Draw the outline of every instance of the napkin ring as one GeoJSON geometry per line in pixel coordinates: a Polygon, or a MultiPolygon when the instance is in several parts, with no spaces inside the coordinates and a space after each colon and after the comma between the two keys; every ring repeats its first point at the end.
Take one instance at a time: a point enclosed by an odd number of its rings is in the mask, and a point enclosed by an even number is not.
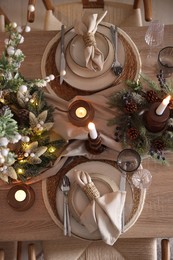
{"type": "Polygon", "coordinates": [[[83,35],[83,37],[84,43],[86,47],[95,46],[96,46],[96,44],[95,35],[92,33],[87,33],[83,35]]]}
{"type": "Polygon", "coordinates": [[[100,193],[96,187],[93,182],[89,182],[91,183],[87,183],[83,188],[83,190],[89,199],[91,201],[95,199],[100,197],[100,193]]]}

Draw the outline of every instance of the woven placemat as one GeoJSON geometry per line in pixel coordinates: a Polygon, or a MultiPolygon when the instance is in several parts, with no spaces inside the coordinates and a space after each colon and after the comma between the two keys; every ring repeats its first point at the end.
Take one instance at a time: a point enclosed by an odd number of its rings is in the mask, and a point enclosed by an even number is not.
{"type": "MultiPolygon", "coordinates": [[[[136,80],[140,72],[141,68],[141,61],[139,53],[136,46],[129,36],[123,31],[124,30],[119,29],[119,37],[123,45],[125,53],[125,63],[123,67],[123,71],[121,75],[115,79],[115,81],[109,87],[114,86],[125,80],[129,79],[130,80],[136,80]]],[[[43,78],[47,75],[53,74],[56,76],[60,74],[57,70],[55,60],[55,55],[58,44],[60,40],[60,38],[57,34],[48,44],[43,54],[41,65],[41,70],[43,78]]],[[[65,100],[69,100],[73,98],[78,95],[89,95],[95,93],[96,93],[96,91],[92,92],[93,91],[85,91],[77,89],[76,89],[68,84],[64,81],[62,85],[59,84],[59,77],[56,77],[55,80],[50,82],[50,86],[51,88],[57,95],[65,100]]],[[[110,26],[110,24],[104,23],[106,26],[110,26]]],[[[104,88],[108,88],[108,86],[107,87],[104,88]]]]}
{"type": "MultiPolygon", "coordinates": [[[[42,181],[42,189],[43,199],[48,212],[55,223],[62,229],[63,229],[63,225],[58,214],[56,207],[56,196],[57,188],[60,184],[61,180],[66,173],[71,169],[81,163],[90,161],[87,158],[79,156],[80,157],[75,157],[75,159],[70,163],[66,166],[61,169],[57,174],[49,178],[42,181]]],[[[125,232],[133,226],[139,217],[142,211],[144,205],[146,193],[146,190],[141,190],[134,187],[133,188],[133,207],[130,214],[129,218],[125,224],[124,231],[125,232]]],[[[115,164],[113,161],[101,160],[100,161],[108,163],[113,166],[115,166],[115,164]]],[[[132,177],[128,176],[128,181],[131,182],[130,178],[132,177]]]]}

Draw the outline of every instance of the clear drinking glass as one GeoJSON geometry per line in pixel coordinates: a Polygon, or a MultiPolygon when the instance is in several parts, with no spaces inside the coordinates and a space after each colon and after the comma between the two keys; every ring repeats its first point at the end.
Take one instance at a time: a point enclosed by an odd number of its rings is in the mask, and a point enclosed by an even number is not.
{"type": "Polygon", "coordinates": [[[162,44],[164,36],[164,24],[162,23],[158,20],[155,20],[151,22],[146,32],[145,37],[145,41],[148,45],[149,47],[149,51],[147,56],[149,59],[152,55],[153,49],[156,47],[160,46],[162,44]]]}
{"type": "Polygon", "coordinates": [[[160,50],[158,57],[158,69],[163,71],[164,78],[165,77],[170,77],[173,73],[173,46],[168,46],[160,50]]]}

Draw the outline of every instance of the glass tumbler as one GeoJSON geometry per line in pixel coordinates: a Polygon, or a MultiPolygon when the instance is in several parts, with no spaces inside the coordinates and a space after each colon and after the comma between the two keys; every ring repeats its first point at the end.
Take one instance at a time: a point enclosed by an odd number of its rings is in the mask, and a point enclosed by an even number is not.
{"type": "Polygon", "coordinates": [[[164,77],[170,77],[172,75],[173,71],[173,46],[168,46],[160,50],[159,54],[158,55],[158,66],[159,70],[162,70],[163,72],[164,77]]]}

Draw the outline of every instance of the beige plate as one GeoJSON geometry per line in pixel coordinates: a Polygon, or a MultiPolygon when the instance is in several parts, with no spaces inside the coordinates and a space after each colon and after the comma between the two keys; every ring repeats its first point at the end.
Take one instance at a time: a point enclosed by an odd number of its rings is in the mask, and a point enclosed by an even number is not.
{"type": "MultiPolygon", "coordinates": [[[[79,164],[67,172],[67,176],[68,176],[73,186],[74,178],[73,174],[75,169],[87,171],[91,176],[93,173],[97,173],[97,177],[103,175],[108,177],[108,183],[110,186],[110,180],[115,182],[115,190],[117,185],[119,187],[120,177],[120,172],[116,168],[109,164],[104,162],[98,161],[90,161],[79,164]]],[[[131,190],[130,186],[127,181],[126,189],[127,193],[125,207],[125,232],[131,227],[132,227],[137,220],[141,213],[143,206],[145,198],[145,190],[139,191],[138,198],[138,202],[133,200],[134,197],[131,190]],[[135,207],[135,212],[134,210],[135,207]]],[[[99,232],[97,231],[91,234],[87,231],[85,227],[78,222],[74,216],[71,216],[72,233],[76,236],[84,239],[93,240],[97,240],[101,239],[99,232]]],[[[73,197],[74,204],[69,206],[73,208],[72,212],[77,211],[78,216],[87,204],[86,195],[80,191],[76,193],[81,196],[74,197],[75,195],[73,197]],[[81,209],[79,209],[81,204],[81,209]]],[[[63,230],[63,196],[62,192],[59,187],[57,187],[56,198],[57,211],[59,216],[59,220],[57,222],[63,230]]],[[[102,183],[101,187],[104,189],[107,187],[102,183]]]]}
{"type": "MultiPolygon", "coordinates": [[[[76,74],[72,71],[68,65],[66,67],[66,74],[64,78],[64,82],[65,81],[69,84],[77,89],[88,91],[97,91],[105,88],[106,87],[110,86],[116,79],[117,78],[111,70],[111,65],[107,72],[102,74],[98,77],[94,78],[89,78],[91,77],[85,78],[80,76],[76,74]]],[[[109,27],[103,25],[99,25],[98,28],[97,32],[102,34],[108,38],[111,42],[111,35],[109,27]]],[[[118,41],[119,49],[118,54],[119,60],[123,66],[125,62],[125,53],[123,45],[120,39],[118,41]]],[[[65,51],[66,51],[68,44],[76,35],[74,31],[74,29],[72,29],[65,34],[65,41],[64,45],[65,47],[65,51]]],[[[60,56],[61,52],[60,43],[59,41],[55,55],[55,61],[57,68],[58,71],[60,71],[60,56]]],[[[120,29],[119,28],[119,33],[124,35],[125,37],[126,35],[127,34],[120,29]]],[[[114,55],[113,51],[109,56],[108,58],[113,59],[114,55]]],[[[132,43],[131,39],[127,36],[130,41],[132,43]]],[[[84,50],[78,50],[82,52],[84,50]]],[[[88,73],[90,73],[89,71],[88,69],[88,73]]]]}
{"type": "MultiPolygon", "coordinates": [[[[79,59],[79,57],[75,60],[81,63],[81,66],[75,62],[72,58],[71,51],[70,51],[72,43],[72,42],[69,43],[66,50],[66,60],[69,67],[74,73],[81,77],[88,78],[95,78],[100,76],[101,75],[102,75],[109,70],[113,62],[113,55],[111,55],[114,51],[113,47],[109,39],[105,37],[104,36],[105,41],[107,41],[108,48],[106,48],[107,50],[104,54],[105,59],[103,69],[100,71],[92,71],[87,68],[83,66],[83,62],[84,58],[81,54],[81,62],[79,59]]],[[[97,42],[101,42],[102,37],[101,39],[100,37],[100,41],[97,42]]],[[[98,33],[97,33],[97,35],[102,35],[98,33]]],[[[102,50],[102,48],[98,48],[101,50],[102,50]]],[[[99,40],[99,37],[98,38],[99,40]]]]}
{"type": "MultiPolygon", "coordinates": [[[[69,194],[69,207],[73,217],[74,217],[76,221],[80,222],[80,216],[84,210],[90,202],[86,195],[84,193],[81,189],[79,185],[74,181],[75,182],[71,183],[71,188],[69,194]],[[78,199],[81,198],[80,200],[78,199]]],[[[97,188],[100,193],[101,196],[108,193],[119,190],[118,189],[118,187],[114,181],[107,176],[106,176],[102,174],[91,173],[90,176],[94,184],[97,188]]]]}

